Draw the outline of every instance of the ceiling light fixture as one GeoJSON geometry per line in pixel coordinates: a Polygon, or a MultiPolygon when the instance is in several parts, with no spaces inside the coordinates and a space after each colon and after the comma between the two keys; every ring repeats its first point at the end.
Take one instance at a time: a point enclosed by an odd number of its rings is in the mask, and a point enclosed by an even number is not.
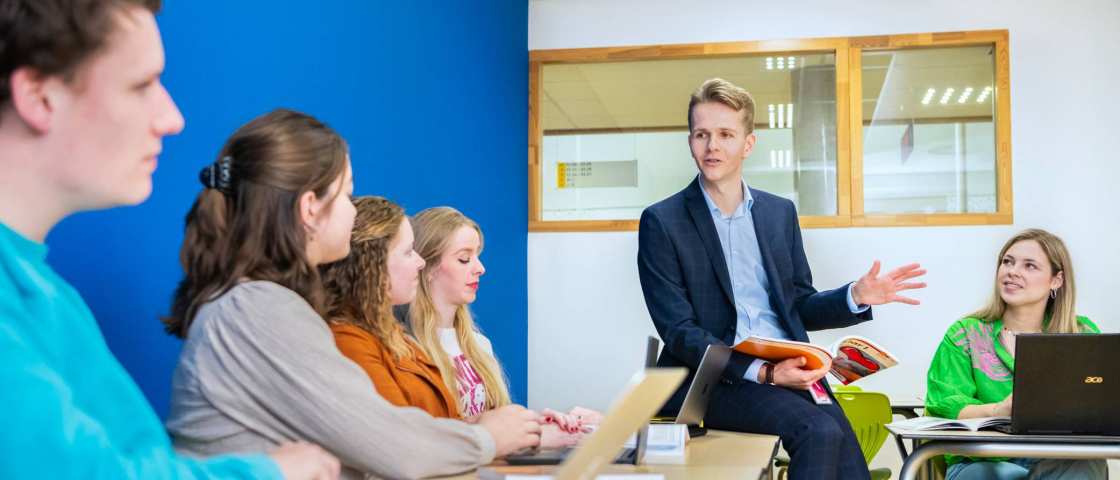
{"type": "Polygon", "coordinates": [[[935,88],[929,88],[926,92],[921,101],[922,105],[927,105],[931,102],[936,90],[935,88]]]}
{"type": "Polygon", "coordinates": [[[947,88],[940,99],[939,103],[943,105],[947,104],[955,90],[951,87],[947,88]]]}
{"type": "Polygon", "coordinates": [[[973,87],[966,87],[958,99],[958,104],[963,104],[967,102],[973,91],[973,87]]]}
{"type": "Polygon", "coordinates": [[[978,96],[976,100],[977,103],[982,103],[987,100],[988,96],[990,95],[993,90],[991,86],[986,86],[978,96]]]}

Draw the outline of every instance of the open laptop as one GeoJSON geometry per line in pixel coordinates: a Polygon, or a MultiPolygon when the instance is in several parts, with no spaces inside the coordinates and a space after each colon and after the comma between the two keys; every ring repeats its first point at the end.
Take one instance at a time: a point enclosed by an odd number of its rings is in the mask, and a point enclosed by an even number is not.
{"type": "MultiPolygon", "coordinates": [[[[560,465],[577,447],[563,447],[565,448],[545,449],[539,450],[533,449],[523,453],[515,453],[505,457],[506,464],[515,465],[560,465]]],[[[649,423],[641,427],[635,434],[635,447],[624,447],[612,461],[616,464],[623,464],[638,465],[642,463],[648,445],[649,423]]]]}
{"type": "MultiPolygon", "coordinates": [[[[687,376],[687,370],[682,368],[657,368],[638,371],[611,405],[598,428],[567,454],[553,476],[554,480],[574,480],[591,479],[607,465],[613,462],[629,437],[644,426],[648,426],[648,420],[665,402],[687,376]]],[[[539,474],[548,472],[540,467],[510,467],[501,470],[513,470],[505,473],[488,468],[480,470],[480,479],[504,479],[506,474],[539,474]]]]}
{"type": "Polygon", "coordinates": [[[732,351],[729,347],[717,344],[711,344],[707,348],[700,364],[697,369],[674,423],[690,425],[690,436],[694,436],[692,427],[701,425],[709,404],[711,394],[715,386],[719,383],[721,376],[727,365],[732,351]]]}
{"type": "MultiPolygon", "coordinates": [[[[656,417],[653,423],[674,423],[688,425],[690,438],[695,438],[706,434],[706,429],[701,426],[710,400],[711,393],[720,380],[722,373],[730,359],[731,349],[723,345],[711,344],[706,350],[701,362],[692,381],[676,417],[656,417]]],[[[651,366],[650,351],[653,352],[652,364],[656,364],[656,352],[659,346],[659,340],[655,337],[650,336],[648,340],[647,353],[647,367],[651,366]]]]}
{"type": "Polygon", "coordinates": [[[647,341],[645,357],[645,362],[644,364],[646,368],[655,368],[656,366],[660,345],[660,340],[654,336],[648,336],[647,341]]]}
{"type": "Polygon", "coordinates": [[[1016,336],[1015,371],[1013,391],[1011,434],[1047,434],[1120,435],[1120,334],[1025,334],[1016,336]]]}
{"type": "MultiPolygon", "coordinates": [[[[573,449],[572,447],[555,449],[533,450],[523,453],[516,453],[505,457],[508,464],[515,465],[556,465],[562,463],[573,449]]],[[[648,443],[648,423],[635,434],[635,446],[624,448],[615,459],[613,463],[622,464],[631,464],[636,465],[641,463],[645,448],[648,443]]],[[[656,368],[657,355],[659,351],[660,343],[658,337],[651,336],[647,338],[644,364],[645,368],[656,368]]]]}

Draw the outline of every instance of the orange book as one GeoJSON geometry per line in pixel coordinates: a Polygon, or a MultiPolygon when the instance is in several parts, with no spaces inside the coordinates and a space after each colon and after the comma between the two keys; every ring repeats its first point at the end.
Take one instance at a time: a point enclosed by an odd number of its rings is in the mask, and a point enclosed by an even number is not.
{"type": "Polygon", "coordinates": [[[847,336],[839,340],[827,349],[805,342],[751,336],[733,347],[735,351],[776,363],[791,358],[802,357],[806,359],[805,369],[819,369],[826,365],[830,365],[830,372],[844,385],[898,364],[898,359],[885,349],[866,338],[858,336],[847,336]]]}

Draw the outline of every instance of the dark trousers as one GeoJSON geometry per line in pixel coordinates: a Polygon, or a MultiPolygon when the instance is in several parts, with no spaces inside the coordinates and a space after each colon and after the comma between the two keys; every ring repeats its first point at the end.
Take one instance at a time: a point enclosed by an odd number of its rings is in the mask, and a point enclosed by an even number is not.
{"type": "Polygon", "coordinates": [[[856,438],[842,410],[837,404],[817,405],[808,392],[748,382],[733,385],[722,383],[713,391],[704,424],[713,429],[778,435],[790,458],[789,478],[793,480],[852,479],[869,479],[869,472],[856,438]]]}

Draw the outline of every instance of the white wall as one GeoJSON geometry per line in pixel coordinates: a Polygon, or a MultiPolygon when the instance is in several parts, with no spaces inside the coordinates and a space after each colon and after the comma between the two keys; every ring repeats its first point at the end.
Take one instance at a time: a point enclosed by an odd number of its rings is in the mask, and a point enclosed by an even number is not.
{"type": "MultiPolygon", "coordinates": [[[[541,49],[707,42],[1007,28],[1010,32],[1014,208],[1015,225],[992,227],[805,229],[805,245],[818,289],[833,288],[862,274],[875,258],[893,266],[917,260],[930,270],[919,307],[895,306],[875,307],[875,321],[845,330],[810,334],[815,342],[824,343],[848,332],[869,335],[899,355],[902,365],[866,380],[865,387],[897,394],[924,394],[924,374],[934,348],[950,322],[980,305],[988,296],[997,250],[1012,233],[1026,227],[1043,227],[1063,236],[1074,254],[1079,294],[1079,312],[1093,318],[1105,331],[1120,332],[1115,300],[1120,254],[1116,239],[1120,231],[1120,202],[1114,201],[1120,174],[1120,135],[1112,118],[1120,111],[1116,83],[1120,76],[1120,3],[1113,0],[1075,1],[940,1],[867,0],[858,2],[803,0],[796,9],[777,2],[690,0],[529,0],[529,49],[541,49]]],[[[529,234],[528,244],[529,334],[529,406],[534,408],[579,405],[603,408],[641,362],[644,336],[654,332],[641,296],[635,263],[637,232],[602,233],[529,234]]]]}

